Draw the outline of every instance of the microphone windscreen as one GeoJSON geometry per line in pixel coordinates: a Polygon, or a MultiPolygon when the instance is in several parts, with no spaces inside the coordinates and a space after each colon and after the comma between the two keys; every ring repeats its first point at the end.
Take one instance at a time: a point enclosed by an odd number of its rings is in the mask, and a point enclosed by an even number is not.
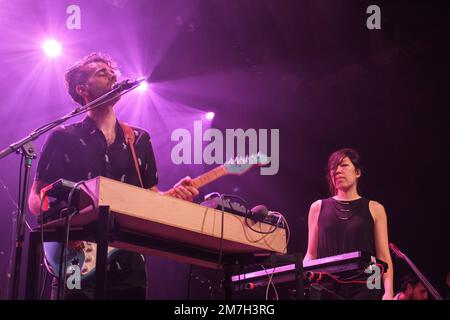
{"type": "Polygon", "coordinates": [[[260,221],[264,220],[268,214],[268,208],[263,205],[257,205],[251,209],[252,217],[254,219],[260,221]]]}

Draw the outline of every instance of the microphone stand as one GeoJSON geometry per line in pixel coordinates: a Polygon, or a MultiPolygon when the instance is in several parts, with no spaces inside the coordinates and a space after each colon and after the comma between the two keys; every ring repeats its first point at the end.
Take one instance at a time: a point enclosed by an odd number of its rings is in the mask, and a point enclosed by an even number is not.
{"type": "Polygon", "coordinates": [[[19,290],[21,263],[22,252],[25,236],[25,214],[27,194],[29,182],[29,177],[33,160],[37,157],[32,142],[47,132],[72,118],[103,105],[136,88],[138,83],[130,87],[128,83],[124,83],[115,87],[100,97],[83,106],[76,108],[68,114],[58,119],[36,129],[24,138],[0,151],[0,160],[14,152],[21,155],[21,157],[25,159],[24,164],[25,173],[22,181],[20,181],[22,188],[19,193],[18,202],[19,206],[17,212],[16,240],[15,245],[15,256],[14,265],[11,271],[12,279],[11,299],[16,300],[19,295],[19,290]],[[106,98],[111,95],[111,98],[107,99],[106,98]],[[118,95],[113,94],[118,93],[118,95]]]}

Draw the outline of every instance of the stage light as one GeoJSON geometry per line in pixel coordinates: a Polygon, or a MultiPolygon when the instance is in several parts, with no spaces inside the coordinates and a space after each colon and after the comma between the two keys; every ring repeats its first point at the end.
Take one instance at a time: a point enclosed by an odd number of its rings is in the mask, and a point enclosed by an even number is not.
{"type": "Polygon", "coordinates": [[[206,120],[213,120],[215,116],[215,113],[213,112],[207,112],[205,116],[206,120]]]}
{"type": "Polygon", "coordinates": [[[148,83],[145,81],[141,83],[137,88],[138,91],[142,92],[146,92],[148,89],[148,83]]]}
{"type": "Polygon", "coordinates": [[[48,39],[46,40],[45,40],[42,46],[43,49],[45,53],[48,57],[53,58],[59,56],[62,52],[62,48],[61,44],[57,41],[53,39],[48,39]]]}

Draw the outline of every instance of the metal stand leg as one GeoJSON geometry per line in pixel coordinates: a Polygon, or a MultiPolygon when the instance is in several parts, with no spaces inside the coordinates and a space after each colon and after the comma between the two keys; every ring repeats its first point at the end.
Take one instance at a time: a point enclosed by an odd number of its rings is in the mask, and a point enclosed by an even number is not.
{"type": "Polygon", "coordinates": [[[39,299],[39,283],[41,255],[40,246],[41,248],[41,239],[39,231],[34,230],[30,232],[29,237],[29,242],[28,257],[26,277],[26,287],[25,298],[28,300],[34,300],[39,299]]]}
{"type": "Polygon", "coordinates": [[[302,255],[300,254],[296,254],[295,257],[295,271],[296,291],[296,300],[304,300],[304,281],[303,268],[302,255]]]}
{"type": "Polygon", "coordinates": [[[18,202],[19,207],[18,210],[17,225],[15,249],[15,258],[12,275],[12,284],[11,299],[15,300],[19,298],[21,263],[23,247],[25,240],[25,227],[26,201],[28,193],[28,186],[32,160],[36,158],[35,150],[31,142],[25,143],[22,148],[22,153],[25,160],[24,165],[25,172],[22,184],[22,189],[20,193],[20,198],[18,202]]]}
{"type": "Polygon", "coordinates": [[[110,213],[109,206],[99,206],[98,234],[96,239],[97,245],[96,263],[95,278],[95,300],[103,300],[107,298],[107,261],[108,245],[110,226],[110,213]]]}
{"type": "Polygon", "coordinates": [[[232,271],[232,267],[228,265],[224,265],[224,281],[223,283],[225,296],[225,300],[232,300],[232,294],[233,290],[232,277],[233,273],[232,271]]]}

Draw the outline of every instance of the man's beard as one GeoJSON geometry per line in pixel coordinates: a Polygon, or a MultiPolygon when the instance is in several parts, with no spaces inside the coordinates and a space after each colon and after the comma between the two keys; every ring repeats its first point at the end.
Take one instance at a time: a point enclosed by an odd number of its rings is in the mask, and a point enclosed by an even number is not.
{"type": "MultiPolygon", "coordinates": [[[[116,104],[120,99],[120,93],[118,92],[114,92],[109,94],[103,98],[98,102],[94,105],[103,106],[112,106],[116,104]]],[[[107,89],[106,91],[100,92],[95,95],[93,100],[97,99],[104,95],[110,91],[110,89],[107,89]]]]}

